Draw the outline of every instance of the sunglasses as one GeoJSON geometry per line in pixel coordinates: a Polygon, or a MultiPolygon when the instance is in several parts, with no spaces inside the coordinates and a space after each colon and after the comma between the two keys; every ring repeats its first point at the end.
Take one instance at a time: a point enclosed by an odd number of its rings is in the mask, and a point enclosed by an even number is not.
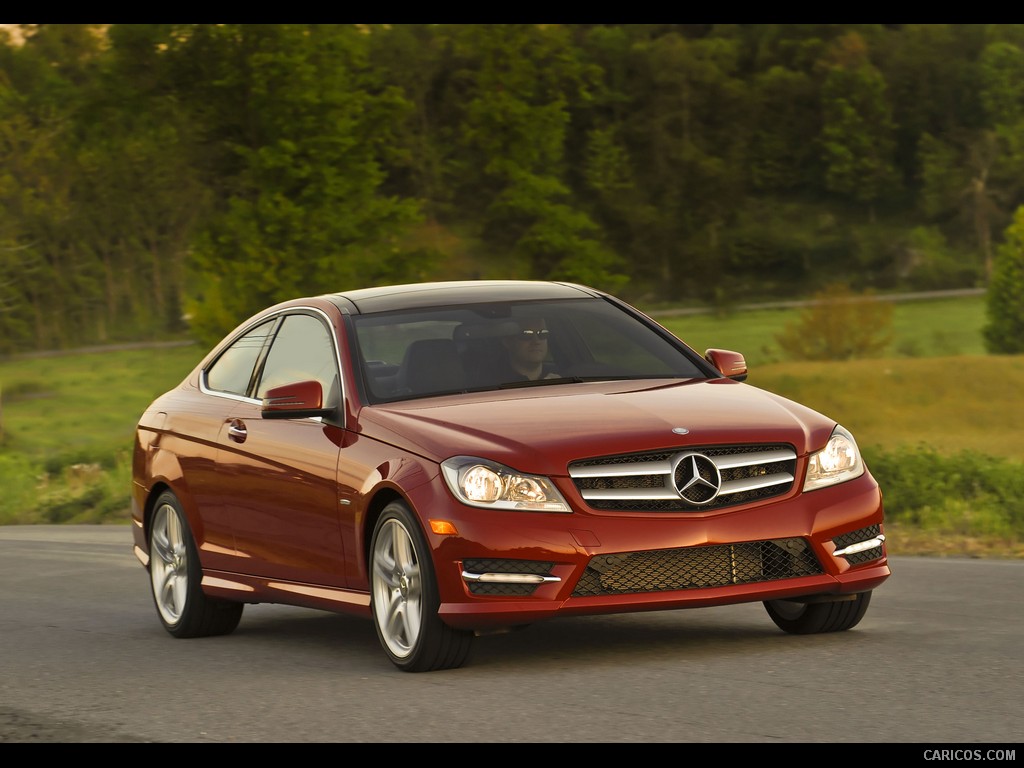
{"type": "Polygon", "coordinates": [[[520,332],[520,334],[523,339],[546,339],[551,331],[547,329],[536,330],[532,329],[525,329],[520,332]]]}

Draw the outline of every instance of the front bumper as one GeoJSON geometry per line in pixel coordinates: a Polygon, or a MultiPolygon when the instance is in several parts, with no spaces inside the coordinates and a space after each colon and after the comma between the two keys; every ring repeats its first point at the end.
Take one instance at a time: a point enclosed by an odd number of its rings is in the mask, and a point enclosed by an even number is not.
{"type": "MultiPolygon", "coordinates": [[[[868,474],[848,483],[755,506],[704,513],[676,514],[585,512],[570,514],[498,512],[465,507],[426,485],[413,501],[415,508],[432,510],[426,518],[451,520],[459,534],[444,536],[429,533],[441,597],[440,616],[457,628],[483,630],[529,623],[555,615],[615,613],[686,608],[793,598],[835,599],[876,588],[890,576],[884,541],[882,498],[876,482],[868,474]]],[[[569,500],[578,509],[582,500],[569,500]]]]}

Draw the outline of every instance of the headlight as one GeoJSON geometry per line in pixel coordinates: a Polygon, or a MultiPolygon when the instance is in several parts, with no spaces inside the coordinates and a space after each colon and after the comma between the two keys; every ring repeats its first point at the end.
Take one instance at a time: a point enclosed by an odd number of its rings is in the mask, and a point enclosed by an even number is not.
{"type": "Polygon", "coordinates": [[[523,474],[501,464],[474,457],[458,456],[444,461],[441,465],[443,476],[452,493],[463,503],[477,507],[507,510],[556,512],[570,512],[569,506],[548,478],[541,476],[523,474]]]}
{"type": "Polygon", "coordinates": [[[865,470],[857,445],[851,433],[844,428],[837,425],[824,448],[810,456],[807,474],[803,490],[808,491],[848,481],[860,476],[865,470]]]}

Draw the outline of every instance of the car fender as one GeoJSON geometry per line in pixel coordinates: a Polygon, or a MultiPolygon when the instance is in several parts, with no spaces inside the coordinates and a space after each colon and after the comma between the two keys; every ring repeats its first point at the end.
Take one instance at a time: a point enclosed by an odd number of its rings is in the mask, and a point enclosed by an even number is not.
{"type": "Polygon", "coordinates": [[[426,516],[420,511],[424,500],[419,499],[418,489],[430,489],[441,471],[437,465],[412,453],[403,455],[383,461],[369,473],[353,498],[365,500],[365,506],[354,508],[352,520],[353,546],[347,570],[350,583],[361,588],[369,589],[368,563],[370,546],[375,525],[380,513],[389,502],[397,498],[403,500],[413,512],[426,533],[427,529],[426,516]]]}
{"type": "Polygon", "coordinates": [[[133,516],[136,544],[149,557],[149,534],[150,518],[157,499],[165,489],[174,493],[180,503],[199,546],[204,536],[204,526],[194,498],[190,490],[179,456],[174,452],[162,446],[160,433],[141,433],[152,436],[148,441],[143,438],[137,441],[136,460],[142,459],[145,467],[145,476],[151,480],[148,487],[136,485],[132,491],[138,496],[133,501],[133,516]]]}

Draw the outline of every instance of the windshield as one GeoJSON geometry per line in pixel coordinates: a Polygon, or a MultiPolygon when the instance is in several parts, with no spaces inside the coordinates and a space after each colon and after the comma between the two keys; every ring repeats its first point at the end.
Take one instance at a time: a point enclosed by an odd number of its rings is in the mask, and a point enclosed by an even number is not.
{"type": "Polygon", "coordinates": [[[364,381],[371,402],[386,402],[420,396],[601,379],[704,378],[708,375],[691,353],[677,340],[601,298],[552,301],[504,302],[499,304],[465,305],[361,315],[352,318],[364,381]]]}

